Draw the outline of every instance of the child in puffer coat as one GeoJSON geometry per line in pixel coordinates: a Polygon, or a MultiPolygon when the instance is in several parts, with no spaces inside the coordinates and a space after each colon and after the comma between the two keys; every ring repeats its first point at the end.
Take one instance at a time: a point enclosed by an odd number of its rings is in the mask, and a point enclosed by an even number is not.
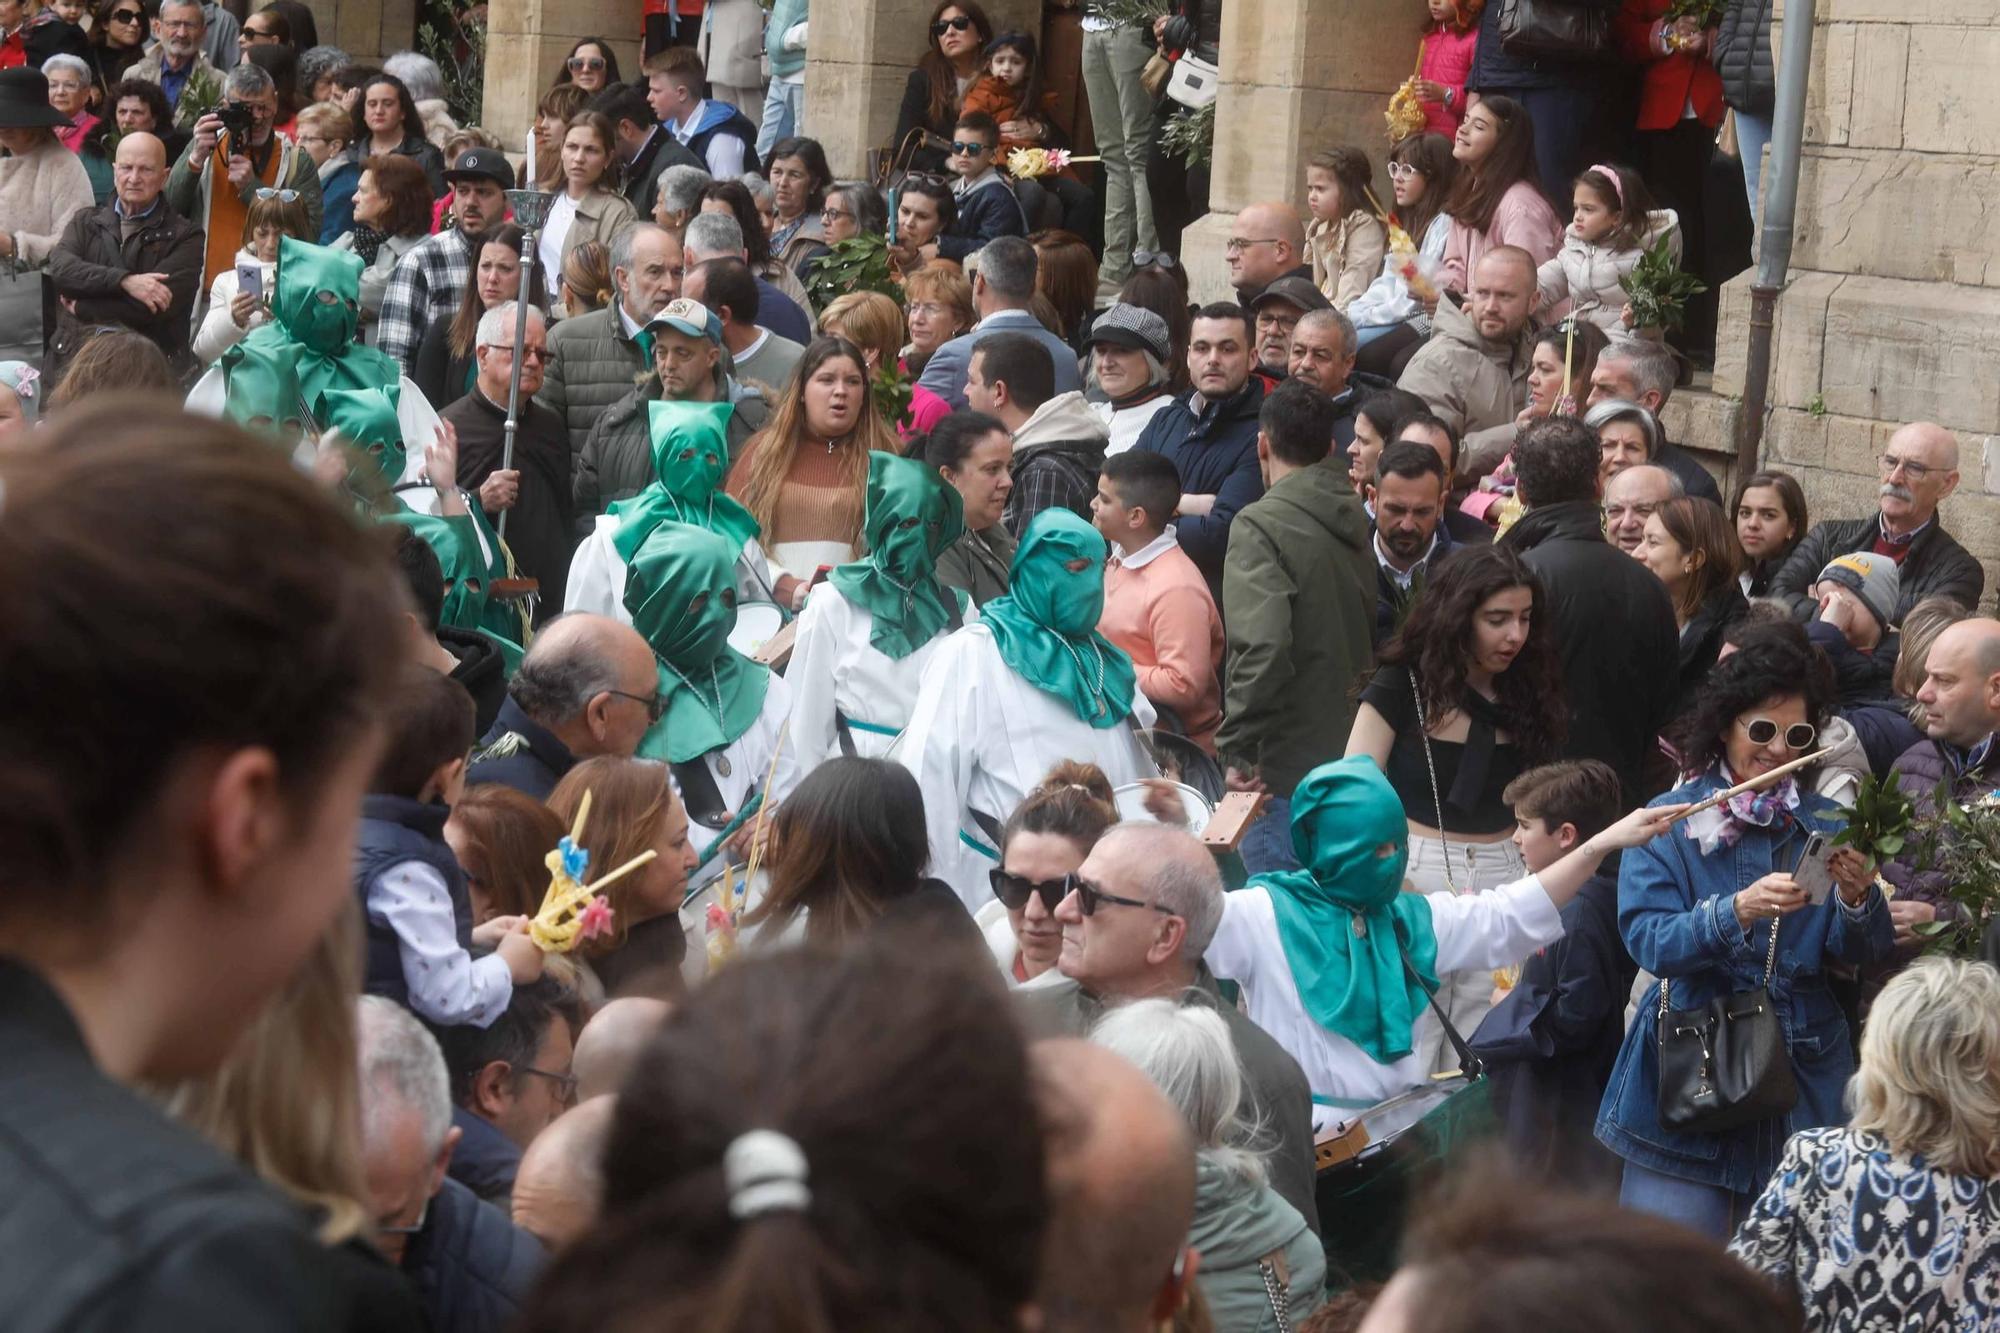
{"type": "Polygon", "coordinates": [[[1613,336],[1661,342],[1664,332],[1658,328],[1629,329],[1625,281],[1645,253],[1664,237],[1670,238],[1670,252],[1678,262],[1681,245],[1678,216],[1672,209],[1657,209],[1640,176],[1625,167],[1598,164],[1586,170],[1573,183],[1573,219],[1558,253],[1539,267],[1537,317],[1546,320],[1566,311],[1613,336]]]}

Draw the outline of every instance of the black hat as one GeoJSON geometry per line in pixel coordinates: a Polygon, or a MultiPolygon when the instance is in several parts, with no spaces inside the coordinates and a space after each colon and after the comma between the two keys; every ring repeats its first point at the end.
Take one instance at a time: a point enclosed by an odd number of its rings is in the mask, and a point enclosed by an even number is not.
{"type": "Polygon", "coordinates": [[[73,123],[48,104],[48,81],[39,69],[24,66],[0,70],[0,128],[69,128],[73,123]]]}
{"type": "Polygon", "coordinates": [[[1295,274],[1279,278],[1268,285],[1251,301],[1251,308],[1255,310],[1272,301],[1282,301],[1304,312],[1331,309],[1331,303],[1319,289],[1307,278],[1295,274]]]}
{"type": "Polygon", "coordinates": [[[514,170],[504,154],[495,148],[475,147],[463,151],[451,168],[443,173],[446,181],[453,182],[461,180],[491,180],[504,189],[515,188],[514,170]]]}
{"type": "Polygon", "coordinates": [[[1091,345],[1106,343],[1148,352],[1164,364],[1171,360],[1170,332],[1164,319],[1151,309],[1123,303],[1114,303],[1102,311],[1090,327],[1087,341],[1091,345]]]}

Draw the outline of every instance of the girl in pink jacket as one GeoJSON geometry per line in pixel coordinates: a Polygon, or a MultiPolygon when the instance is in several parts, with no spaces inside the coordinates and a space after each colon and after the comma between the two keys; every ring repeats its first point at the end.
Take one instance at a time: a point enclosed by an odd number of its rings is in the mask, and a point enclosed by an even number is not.
{"type": "Polygon", "coordinates": [[[1466,111],[1467,93],[1465,85],[1474,61],[1479,23],[1485,0],[1427,0],[1429,17],[1415,91],[1426,114],[1426,131],[1450,137],[1455,135],[1466,111]]]}

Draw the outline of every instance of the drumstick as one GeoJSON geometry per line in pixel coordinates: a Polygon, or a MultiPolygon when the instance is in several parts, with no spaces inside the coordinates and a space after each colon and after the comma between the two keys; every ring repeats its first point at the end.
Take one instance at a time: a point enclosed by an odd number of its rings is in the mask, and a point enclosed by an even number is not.
{"type": "Polygon", "coordinates": [[[1763,789],[1789,774],[1822,758],[1830,752],[1830,747],[1788,762],[1761,775],[1720,792],[1685,811],[1682,818],[1692,817],[1722,804],[1739,794],[1763,789]]]}

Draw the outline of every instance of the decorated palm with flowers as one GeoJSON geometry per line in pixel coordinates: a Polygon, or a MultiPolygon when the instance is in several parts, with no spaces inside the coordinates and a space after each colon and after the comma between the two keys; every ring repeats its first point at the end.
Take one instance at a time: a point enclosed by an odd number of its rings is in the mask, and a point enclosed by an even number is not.
{"type": "Polygon", "coordinates": [[[1006,158],[1006,169],[1015,180],[1030,180],[1063,172],[1073,163],[1101,161],[1098,156],[1077,156],[1062,148],[1023,147],[1010,150],[1006,158]]]}
{"type": "Polygon", "coordinates": [[[1396,272],[1408,287],[1412,297],[1428,306],[1437,300],[1439,292],[1431,278],[1437,267],[1435,261],[1422,254],[1408,232],[1391,216],[1387,222],[1388,251],[1396,272]]]}
{"type": "Polygon", "coordinates": [[[567,953],[586,941],[612,934],[615,912],[602,890],[611,882],[655,859],[657,852],[650,849],[588,885],[590,852],[581,842],[590,810],[591,794],[586,791],[572,829],[544,859],[552,877],[541,908],[530,923],[529,936],[545,953],[567,953]]]}

